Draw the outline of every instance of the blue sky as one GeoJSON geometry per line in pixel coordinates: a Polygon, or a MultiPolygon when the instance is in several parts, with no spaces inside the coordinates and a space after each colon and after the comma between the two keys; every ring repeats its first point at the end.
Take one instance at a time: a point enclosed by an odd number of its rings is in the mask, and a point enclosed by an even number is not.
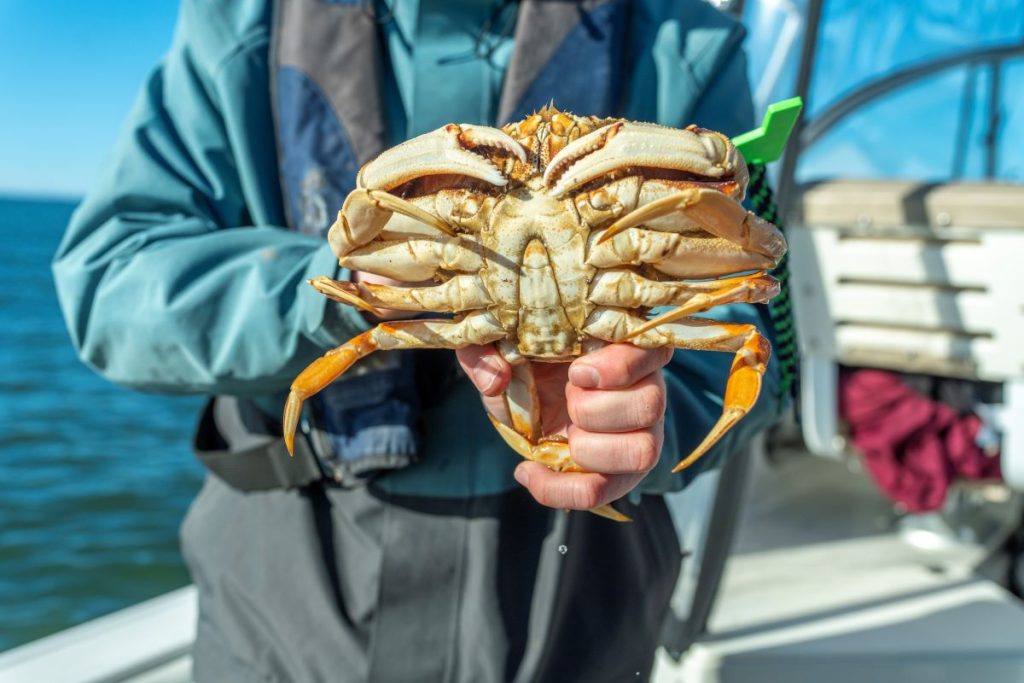
{"type": "Polygon", "coordinates": [[[0,0],[0,194],[81,195],[90,185],[111,147],[142,82],[170,45],[178,6],[177,0],[0,0]]]}
{"type": "MultiPolygon", "coordinates": [[[[0,0],[0,194],[81,195],[91,186],[146,75],[169,47],[179,0],[0,0]]],[[[822,35],[811,107],[817,109],[863,78],[915,60],[962,50],[965,45],[1014,43],[1023,35],[1019,0],[915,0],[905,4],[885,0],[830,0],[826,5],[826,27],[822,35]]],[[[950,175],[967,70],[959,69],[940,74],[851,118],[801,160],[801,176],[900,176],[942,181],[950,175]]],[[[1016,59],[1003,69],[997,177],[1014,182],[1024,181],[1024,150],[1019,143],[1024,126],[1024,109],[1016,96],[1024,86],[1024,60],[1016,59]]],[[[763,24],[748,15],[753,82],[760,83],[768,50],[786,35],[778,19],[802,4],[797,0],[748,0],[748,5],[781,14],[763,24]]],[[[962,178],[982,177],[990,74],[983,68],[979,75],[962,178]]],[[[792,95],[791,82],[772,94],[776,100],[792,95]]]]}

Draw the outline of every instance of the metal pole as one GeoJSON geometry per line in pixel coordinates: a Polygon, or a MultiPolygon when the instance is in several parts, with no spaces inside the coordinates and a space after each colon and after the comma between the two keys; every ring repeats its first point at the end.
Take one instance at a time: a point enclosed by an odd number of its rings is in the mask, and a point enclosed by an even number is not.
{"type": "MultiPolygon", "coordinates": [[[[800,149],[805,150],[817,142],[844,119],[857,110],[892,92],[941,72],[963,66],[987,67],[995,69],[1009,60],[1024,57],[1024,43],[1013,44],[969,50],[911,66],[894,70],[848,93],[820,111],[812,121],[805,121],[800,132],[800,149]]],[[[995,104],[998,108],[998,96],[995,104]]],[[[998,90],[999,84],[994,85],[998,90]]]]}
{"type": "Polygon", "coordinates": [[[989,114],[988,127],[985,135],[986,157],[986,179],[991,181],[995,178],[998,166],[997,162],[999,130],[1001,122],[1000,102],[1001,98],[1001,80],[1002,62],[994,58],[989,64],[990,73],[989,104],[988,102],[989,114]]]}
{"type": "Polygon", "coordinates": [[[781,162],[777,199],[782,219],[786,224],[792,224],[800,218],[794,214],[797,207],[794,195],[796,187],[795,175],[797,160],[802,149],[799,141],[810,102],[809,92],[824,0],[808,0],[805,32],[796,84],[796,95],[803,98],[804,106],[791,133],[786,150],[781,162]]]}

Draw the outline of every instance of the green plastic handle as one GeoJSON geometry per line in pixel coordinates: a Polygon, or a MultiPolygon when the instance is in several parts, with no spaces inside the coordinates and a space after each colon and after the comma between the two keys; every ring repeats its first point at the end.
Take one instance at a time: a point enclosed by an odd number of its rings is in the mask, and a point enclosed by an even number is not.
{"type": "Polygon", "coordinates": [[[777,160],[781,155],[796,122],[803,104],[801,97],[794,97],[769,105],[762,122],[758,128],[734,137],[732,142],[739,150],[748,164],[766,164],[777,160]]]}

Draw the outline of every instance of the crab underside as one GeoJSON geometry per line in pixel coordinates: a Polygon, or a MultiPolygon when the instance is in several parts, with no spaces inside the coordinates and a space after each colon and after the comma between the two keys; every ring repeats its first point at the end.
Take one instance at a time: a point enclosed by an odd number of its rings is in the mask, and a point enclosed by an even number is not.
{"type": "MultiPolygon", "coordinates": [[[[672,470],[679,471],[697,460],[752,408],[770,355],[770,343],[751,325],[722,323],[693,316],[722,304],[767,301],[780,290],[777,281],[765,273],[782,258],[787,244],[776,227],[741,208],[748,173],[739,152],[723,134],[695,127],[677,129],[622,120],[572,116],[549,107],[504,129],[452,124],[394,147],[365,165],[327,237],[342,266],[398,279],[411,286],[356,284],[318,277],[310,283],[328,297],[374,314],[384,309],[455,314],[450,318],[385,322],[324,354],[295,379],[284,411],[284,434],[290,452],[303,402],[345,372],[355,361],[377,350],[460,347],[493,343],[513,368],[512,382],[505,394],[510,423],[490,419],[501,436],[519,455],[559,471],[584,471],[572,461],[566,440],[541,435],[540,407],[529,361],[567,362],[607,343],[627,342],[643,348],[670,347],[735,353],[725,388],[723,412],[704,440],[672,470]],[[671,307],[650,319],[650,310],[671,307]]],[[[608,505],[592,511],[619,520],[628,519],[608,505]]]]}

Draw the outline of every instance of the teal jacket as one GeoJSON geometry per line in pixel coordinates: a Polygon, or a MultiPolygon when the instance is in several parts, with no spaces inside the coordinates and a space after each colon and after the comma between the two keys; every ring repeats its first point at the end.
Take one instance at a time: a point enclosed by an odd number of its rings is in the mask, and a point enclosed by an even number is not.
{"type": "MultiPolygon", "coordinates": [[[[306,284],[308,278],[324,274],[346,277],[324,240],[287,229],[270,93],[273,8],[268,0],[241,2],[184,0],[172,48],[141,90],[107,168],[72,219],[53,264],[59,298],[71,338],[82,360],[111,381],[145,391],[233,395],[253,398],[275,414],[292,379],[313,358],[348,339],[365,325],[354,312],[338,309],[306,284]]],[[[619,114],[678,127],[693,122],[734,135],[753,127],[752,113],[741,46],[742,28],[700,0],[636,0],[630,10],[619,114]]],[[[517,460],[489,426],[472,385],[464,380],[440,403],[427,409],[422,462],[378,478],[379,485],[396,493],[431,496],[489,495],[511,489],[517,460]]],[[[669,398],[663,459],[639,489],[657,494],[682,488],[700,467],[672,476],[668,469],[703,438],[720,413],[722,392],[732,359],[727,353],[678,352],[666,370],[669,398]]],[[[759,403],[704,459],[705,465],[738,448],[772,421],[777,411],[778,372],[770,366],[759,403]]],[[[737,305],[717,310],[715,317],[765,326],[755,306],[737,305]]],[[[587,69],[569,64],[562,80],[586,88],[587,69]]],[[[429,78],[429,70],[406,69],[404,78],[429,78]]],[[[450,118],[465,121],[458,111],[450,111],[450,118]]]]}

